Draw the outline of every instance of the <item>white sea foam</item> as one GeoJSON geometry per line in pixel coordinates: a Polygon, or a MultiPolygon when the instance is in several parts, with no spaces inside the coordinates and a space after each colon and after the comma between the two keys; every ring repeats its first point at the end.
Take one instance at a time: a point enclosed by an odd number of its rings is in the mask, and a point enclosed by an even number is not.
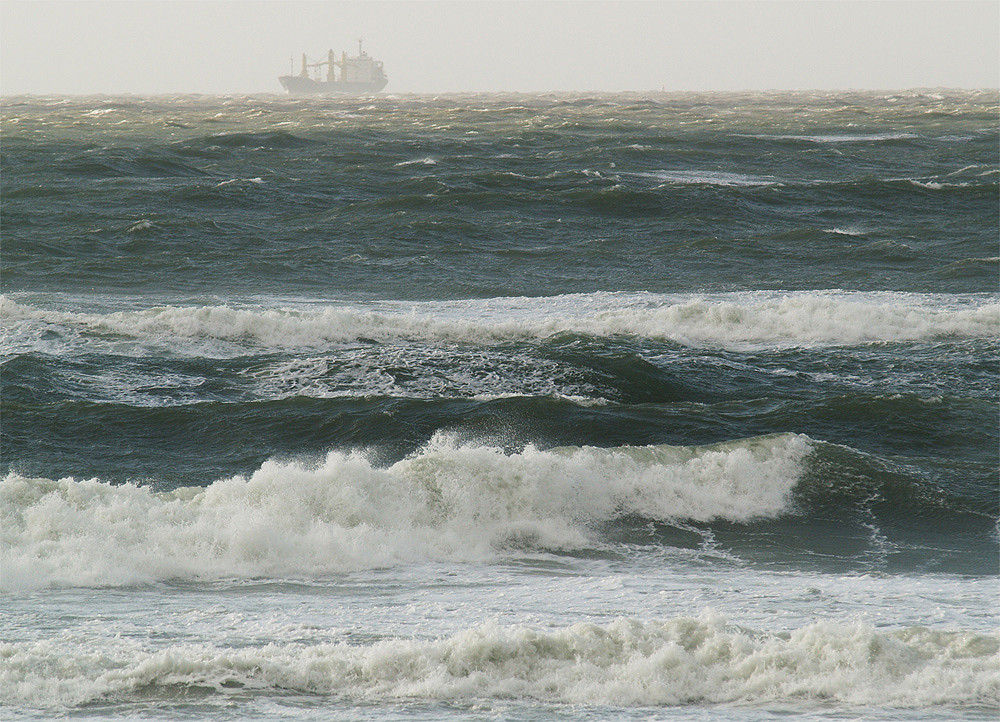
{"type": "Polygon", "coordinates": [[[530,447],[514,455],[486,446],[462,445],[441,435],[418,453],[387,468],[375,468],[363,454],[332,452],[317,466],[269,461],[248,478],[238,477],[157,494],[147,486],[113,485],[96,480],[34,479],[11,474],[0,483],[3,588],[26,589],[55,585],[118,585],[174,578],[280,577],[377,567],[431,559],[470,561],[492,558],[508,547],[577,548],[595,544],[593,526],[625,514],[664,520],[746,520],[788,512],[789,498],[812,446],[806,437],[788,434],[735,441],[703,447],[566,447],[543,451],[530,447]]]}
{"type": "Polygon", "coordinates": [[[311,347],[362,340],[492,343],[514,340],[539,340],[564,332],[603,336],[628,335],[701,347],[761,347],[828,346],[954,338],[996,337],[1000,331],[1000,306],[995,297],[894,293],[892,292],[758,292],[696,296],[599,293],[537,298],[507,298],[418,303],[386,302],[369,306],[331,305],[294,307],[160,306],[143,310],[96,313],[57,311],[28,305],[0,296],[0,323],[9,330],[40,324],[66,327],[71,333],[108,334],[167,342],[206,339],[283,348],[311,347]]]}
{"type": "Polygon", "coordinates": [[[343,697],[371,702],[398,699],[456,700],[494,698],[621,706],[723,703],[752,704],[794,703],[804,705],[836,703],[876,707],[925,708],[938,705],[995,708],[1000,690],[998,635],[911,628],[890,631],[859,623],[820,622],[781,634],[755,632],[732,624],[708,610],[697,617],[647,621],[625,617],[606,624],[581,623],[549,630],[486,623],[446,637],[426,640],[392,639],[356,645],[284,643],[238,648],[201,644],[176,644],[154,652],[127,638],[116,638],[96,651],[79,642],[48,641],[0,644],[0,688],[7,704],[52,708],[78,705],[107,697],[171,695],[189,685],[219,693],[293,693],[343,697]]]}
{"type": "Polygon", "coordinates": [[[598,402],[602,389],[579,377],[571,365],[538,357],[534,354],[515,351],[499,354],[494,349],[453,344],[441,345],[386,344],[339,350],[334,360],[329,353],[307,355],[266,365],[252,372],[257,381],[257,392],[266,398],[305,396],[323,398],[369,396],[391,396],[397,398],[450,398],[459,397],[483,399],[518,396],[571,398],[579,403],[598,402]]]}

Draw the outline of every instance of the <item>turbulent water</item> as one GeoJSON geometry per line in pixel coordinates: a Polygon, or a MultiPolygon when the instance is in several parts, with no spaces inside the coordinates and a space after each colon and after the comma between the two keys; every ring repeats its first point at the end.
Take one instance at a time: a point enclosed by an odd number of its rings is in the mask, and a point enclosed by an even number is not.
{"type": "Polygon", "coordinates": [[[2,408],[0,701],[5,719],[93,718],[500,719],[994,719],[1000,705],[1000,635],[998,631],[998,196],[1000,149],[997,91],[925,93],[383,96],[358,100],[257,97],[5,97],[2,106],[2,408]]]}

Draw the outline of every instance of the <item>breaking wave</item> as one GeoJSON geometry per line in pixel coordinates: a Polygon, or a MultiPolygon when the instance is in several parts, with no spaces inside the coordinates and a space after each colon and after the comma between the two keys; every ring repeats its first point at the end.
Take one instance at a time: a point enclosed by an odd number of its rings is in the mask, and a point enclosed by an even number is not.
{"type": "Polygon", "coordinates": [[[20,303],[0,296],[0,319],[9,327],[30,323],[67,327],[77,333],[112,334],[141,338],[217,339],[284,348],[360,341],[416,340],[484,343],[546,338],[565,332],[605,337],[623,334],[700,347],[776,347],[852,345],[881,342],[904,342],[946,338],[995,337],[1000,331],[1000,305],[994,297],[891,293],[813,292],[787,293],[753,292],[689,297],[636,294],[595,293],[541,298],[505,298],[463,301],[383,304],[376,308],[340,305],[275,308],[220,306],[164,306],[103,314],[55,311],[20,303]]]}
{"type": "Polygon", "coordinates": [[[604,448],[564,447],[543,451],[530,447],[512,455],[494,447],[462,445],[440,434],[417,453],[386,468],[377,468],[361,453],[330,452],[319,465],[270,461],[249,477],[238,476],[197,487],[158,492],[145,485],[114,485],[97,480],[27,478],[13,474],[0,482],[3,540],[3,588],[28,589],[54,585],[113,586],[176,578],[199,579],[320,574],[426,560],[472,561],[493,558],[507,548],[573,549],[594,546],[594,526],[627,515],[659,520],[741,521],[778,516],[789,509],[791,494],[813,445],[805,436],[784,434],[698,447],[666,446],[604,448]]]}
{"type": "Polygon", "coordinates": [[[356,645],[340,642],[322,644],[280,643],[235,649],[203,644],[177,644],[153,652],[126,638],[117,638],[96,652],[81,644],[49,641],[0,645],[0,657],[5,667],[3,691],[9,703],[42,707],[67,707],[109,698],[117,700],[192,692],[206,694],[289,693],[344,697],[368,701],[399,699],[460,700],[494,698],[624,706],[794,702],[801,705],[838,703],[865,706],[919,708],[934,705],[995,708],[1000,694],[999,635],[912,627],[887,632],[862,623],[819,622],[787,633],[762,633],[733,625],[708,610],[698,617],[650,621],[622,618],[606,624],[581,623],[548,630],[488,623],[441,638],[426,640],[391,639],[356,645]]]}

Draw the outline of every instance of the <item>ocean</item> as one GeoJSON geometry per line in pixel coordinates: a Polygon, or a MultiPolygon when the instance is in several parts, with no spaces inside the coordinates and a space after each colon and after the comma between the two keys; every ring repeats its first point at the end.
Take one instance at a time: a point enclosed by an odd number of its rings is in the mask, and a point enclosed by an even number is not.
{"type": "Polygon", "coordinates": [[[816,93],[482,94],[324,98],[175,96],[7,97],[2,100],[0,594],[0,710],[4,719],[569,720],[994,720],[1000,708],[998,449],[1000,103],[996,90],[816,93]]]}

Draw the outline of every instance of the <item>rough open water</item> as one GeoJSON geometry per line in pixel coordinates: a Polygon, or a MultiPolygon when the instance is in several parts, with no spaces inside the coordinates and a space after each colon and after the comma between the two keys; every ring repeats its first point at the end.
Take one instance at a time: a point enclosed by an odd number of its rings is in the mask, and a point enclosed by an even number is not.
{"type": "Polygon", "coordinates": [[[4,719],[486,719],[549,720],[995,719],[1000,701],[998,613],[998,92],[942,91],[875,94],[480,95],[310,99],[276,97],[5,97],[2,110],[2,411],[0,695],[4,719]]]}

